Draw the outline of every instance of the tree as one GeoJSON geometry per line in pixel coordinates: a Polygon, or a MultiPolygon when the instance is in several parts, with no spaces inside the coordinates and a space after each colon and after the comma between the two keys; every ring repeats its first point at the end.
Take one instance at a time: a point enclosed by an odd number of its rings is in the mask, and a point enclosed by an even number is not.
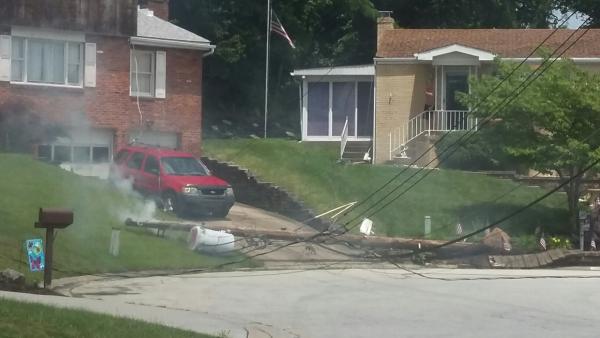
{"type": "Polygon", "coordinates": [[[557,0],[557,6],[564,12],[572,11],[584,14],[590,17],[590,25],[594,27],[600,26],[600,1],[594,0],[557,0]]]}
{"type": "MultiPolygon", "coordinates": [[[[270,85],[270,131],[276,131],[278,125],[282,125],[280,131],[299,128],[298,85],[289,75],[292,70],[302,68],[359,64],[370,64],[375,53],[377,9],[394,11],[393,15],[399,26],[415,28],[486,28],[547,27],[552,17],[552,5],[555,0],[288,0],[284,1],[272,1],[274,9],[297,46],[293,51],[282,38],[272,34],[270,85]]],[[[229,128],[220,122],[224,119],[230,120],[247,134],[252,131],[260,135],[263,112],[266,22],[266,0],[171,0],[171,17],[176,24],[207,38],[217,45],[215,54],[205,59],[204,88],[205,126],[218,125],[229,128]]]]}
{"type": "MultiPolygon", "coordinates": [[[[506,154],[512,157],[518,162],[542,173],[555,173],[559,175],[561,182],[566,182],[600,157],[600,94],[600,75],[582,70],[570,60],[559,60],[550,67],[509,105],[496,109],[529,74],[532,70],[522,66],[511,78],[507,76],[517,64],[510,62],[498,61],[493,74],[483,76],[479,79],[471,79],[471,94],[461,94],[461,99],[464,103],[474,106],[482,102],[475,113],[481,118],[487,117],[497,110],[494,121],[484,128],[490,128],[495,136],[491,141],[502,145],[506,154]],[[502,79],[508,80],[487,99],[483,100],[502,79]]],[[[598,167],[581,175],[565,186],[570,217],[571,230],[576,232],[578,223],[579,203],[583,180],[598,174],[598,167]]]]}
{"type": "Polygon", "coordinates": [[[554,0],[374,0],[375,7],[381,10],[393,10],[393,16],[400,27],[413,28],[523,28],[527,27],[534,28],[547,28],[554,18],[552,12],[556,5],[554,0]]]}
{"type": "MultiPolygon", "coordinates": [[[[172,16],[177,24],[207,38],[217,45],[216,53],[205,60],[205,118],[217,122],[223,119],[233,120],[238,125],[249,126],[253,123],[262,124],[264,89],[266,26],[266,0],[244,1],[243,5],[236,0],[180,0],[172,2],[172,16]]],[[[297,49],[291,49],[287,43],[276,35],[271,35],[270,86],[270,113],[273,121],[284,125],[298,127],[298,86],[288,74],[295,68],[364,63],[371,63],[374,52],[376,12],[369,0],[290,0],[273,2],[273,8],[296,44],[297,49]]]]}

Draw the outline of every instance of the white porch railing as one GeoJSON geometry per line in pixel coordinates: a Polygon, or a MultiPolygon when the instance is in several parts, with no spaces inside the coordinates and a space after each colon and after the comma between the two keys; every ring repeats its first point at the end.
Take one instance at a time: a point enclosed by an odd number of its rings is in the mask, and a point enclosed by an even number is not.
{"type": "Polygon", "coordinates": [[[348,138],[348,117],[346,117],[346,120],[341,134],[340,145],[340,160],[342,160],[343,156],[347,142],[348,138]]]}
{"type": "Polygon", "coordinates": [[[389,134],[390,151],[389,152],[389,160],[392,160],[394,156],[398,155],[402,158],[406,158],[407,144],[421,135],[426,133],[428,136],[433,132],[446,132],[462,130],[470,130],[477,127],[477,118],[473,117],[468,111],[456,110],[437,110],[433,111],[425,111],[407,121],[403,126],[397,128],[393,128],[389,134]]]}

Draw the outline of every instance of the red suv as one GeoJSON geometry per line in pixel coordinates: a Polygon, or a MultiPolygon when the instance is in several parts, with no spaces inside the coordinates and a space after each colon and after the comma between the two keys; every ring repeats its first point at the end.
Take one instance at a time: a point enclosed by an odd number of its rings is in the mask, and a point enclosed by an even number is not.
{"type": "Polygon", "coordinates": [[[129,146],[120,150],[115,157],[110,170],[109,179],[123,178],[132,180],[134,189],[146,195],[159,198],[164,209],[178,214],[182,214],[187,211],[198,211],[209,212],[214,216],[223,217],[227,215],[235,200],[233,190],[227,182],[217,177],[213,176],[202,162],[189,153],[153,147],[135,146],[129,146]]]}

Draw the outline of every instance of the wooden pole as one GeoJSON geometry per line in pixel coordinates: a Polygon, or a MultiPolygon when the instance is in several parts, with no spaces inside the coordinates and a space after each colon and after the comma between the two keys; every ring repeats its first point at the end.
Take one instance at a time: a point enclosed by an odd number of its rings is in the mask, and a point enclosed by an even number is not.
{"type": "Polygon", "coordinates": [[[45,260],[44,275],[44,288],[51,288],[52,276],[53,249],[54,233],[54,228],[49,226],[46,230],[45,260]]]}

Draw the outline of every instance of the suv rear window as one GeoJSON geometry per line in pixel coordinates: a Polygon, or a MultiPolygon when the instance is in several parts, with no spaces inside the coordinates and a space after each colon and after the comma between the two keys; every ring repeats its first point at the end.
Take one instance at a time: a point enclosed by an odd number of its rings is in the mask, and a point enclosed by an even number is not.
{"type": "Polygon", "coordinates": [[[120,150],[116,156],[115,155],[114,161],[115,163],[120,164],[126,159],[129,154],[129,151],[125,150],[120,150]]]}
{"type": "Polygon", "coordinates": [[[140,169],[145,155],[144,154],[140,152],[136,152],[130,157],[127,163],[127,167],[134,169],[140,169]]]}

